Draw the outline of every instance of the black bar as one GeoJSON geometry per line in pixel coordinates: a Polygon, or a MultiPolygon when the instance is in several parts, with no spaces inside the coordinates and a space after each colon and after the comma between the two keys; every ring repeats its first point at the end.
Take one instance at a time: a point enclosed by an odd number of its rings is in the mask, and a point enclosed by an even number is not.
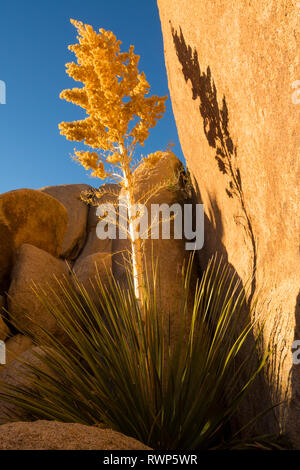
{"type": "Polygon", "coordinates": [[[89,470],[120,466],[124,468],[142,468],[142,466],[146,466],[150,468],[158,465],[167,466],[187,465],[196,468],[207,469],[214,468],[214,465],[232,464],[236,463],[244,466],[255,465],[254,469],[259,465],[268,464],[268,469],[273,462],[278,465],[281,463],[285,465],[292,459],[296,458],[298,460],[300,457],[300,451],[206,451],[202,452],[184,451],[111,451],[107,450],[91,451],[58,451],[54,450],[40,451],[6,451],[0,451],[0,469],[11,468],[12,464],[18,462],[30,465],[31,469],[37,465],[47,464],[49,469],[53,465],[68,464],[68,469],[72,465],[85,470],[89,464],[89,470]]]}

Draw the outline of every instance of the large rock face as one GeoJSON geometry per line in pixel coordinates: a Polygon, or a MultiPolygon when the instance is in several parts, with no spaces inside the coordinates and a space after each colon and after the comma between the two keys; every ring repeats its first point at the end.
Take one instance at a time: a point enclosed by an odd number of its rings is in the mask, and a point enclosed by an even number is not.
{"type": "MultiPolygon", "coordinates": [[[[292,84],[299,79],[299,17],[296,2],[279,0],[239,0],[158,0],[164,40],[166,63],[172,103],[182,148],[193,177],[198,200],[204,203],[206,215],[205,244],[200,253],[200,260],[203,268],[214,251],[222,253],[233,266],[244,283],[252,277],[250,301],[260,288],[264,304],[259,313],[267,317],[264,338],[265,348],[269,340],[274,349],[266,380],[272,403],[288,400],[276,411],[281,426],[299,447],[300,439],[297,429],[300,418],[300,365],[292,364],[292,343],[300,335],[299,288],[300,284],[299,233],[299,132],[300,105],[292,104],[292,84]]],[[[263,402],[262,393],[258,402],[263,402]]]]}
{"type": "MultiPolygon", "coordinates": [[[[50,370],[45,365],[38,357],[44,354],[42,350],[35,346],[36,347],[31,347],[19,355],[18,359],[14,359],[0,369],[0,384],[3,383],[12,386],[29,387],[33,386],[32,380],[35,376],[28,368],[28,364],[39,369],[44,371],[46,373],[50,374],[50,370]]],[[[12,403],[8,403],[7,401],[0,400],[0,424],[3,424],[11,420],[30,420],[30,413],[21,409],[16,405],[12,403]]],[[[23,347],[25,342],[23,341],[23,347]]]]}
{"type": "Polygon", "coordinates": [[[88,206],[81,198],[81,193],[82,193],[91,189],[90,185],[80,184],[70,184],[66,185],[62,185],[45,187],[39,190],[49,195],[58,200],[66,208],[68,215],[68,223],[60,255],[64,258],[71,259],[76,259],[85,242],[88,211],[88,206]]]}
{"type": "Polygon", "coordinates": [[[63,423],[52,421],[38,421],[34,422],[22,422],[10,423],[0,426],[0,449],[3,450],[152,450],[140,442],[132,438],[110,429],[102,429],[95,427],[74,423],[63,423]]]}
{"type": "Polygon", "coordinates": [[[94,198],[94,205],[90,205],[89,208],[87,223],[87,235],[85,244],[83,248],[77,261],[79,261],[93,254],[98,253],[111,253],[112,249],[112,240],[108,239],[102,240],[98,238],[96,233],[96,229],[99,219],[96,214],[98,206],[101,204],[115,204],[118,198],[120,190],[120,186],[116,184],[108,183],[101,185],[100,189],[101,191],[101,197],[94,198]]]}
{"type": "MultiPolygon", "coordinates": [[[[98,297],[97,274],[98,274],[103,284],[109,285],[109,276],[112,270],[112,257],[111,253],[94,253],[84,258],[80,258],[75,264],[73,268],[76,278],[80,284],[82,289],[83,287],[94,302],[97,306],[99,304],[98,297]]],[[[75,281],[75,286],[77,290],[79,289],[75,281]]]]}
{"type": "Polygon", "coordinates": [[[23,243],[29,243],[50,253],[56,257],[60,254],[68,219],[67,211],[63,205],[52,197],[39,191],[28,189],[22,189],[11,191],[0,195],[0,293],[6,291],[9,284],[9,275],[14,259],[15,250],[23,243]]]}
{"type": "Polygon", "coordinates": [[[60,335],[61,332],[54,317],[43,304],[34,291],[33,286],[46,292],[54,301],[55,297],[51,291],[61,292],[58,287],[57,280],[67,279],[69,274],[67,266],[65,262],[54,257],[45,251],[28,244],[24,244],[19,248],[11,275],[12,280],[9,288],[8,305],[9,316],[12,322],[23,331],[23,329],[31,333],[36,338],[43,336],[41,328],[45,329],[48,333],[60,335]]]}

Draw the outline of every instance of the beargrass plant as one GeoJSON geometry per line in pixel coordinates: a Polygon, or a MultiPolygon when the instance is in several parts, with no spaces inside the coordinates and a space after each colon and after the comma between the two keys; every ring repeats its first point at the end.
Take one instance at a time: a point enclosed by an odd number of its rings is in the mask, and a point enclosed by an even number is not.
{"type": "Polygon", "coordinates": [[[184,277],[182,297],[177,316],[180,324],[172,344],[170,331],[165,331],[169,312],[162,312],[160,308],[158,283],[155,269],[147,282],[143,312],[135,295],[133,280],[128,274],[128,286],[122,288],[111,275],[106,285],[96,276],[93,299],[74,276],[72,281],[58,281],[51,295],[35,285],[36,294],[65,332],[65,340],[61,341],[43,329],[44,339],[39,342],[40,352],[35,353],[40,361],[41,366],[26,364],[24,374],[31,376],[31,386],[1,384],[0,398],[16,405],[30,414],[32,418],[105,426],[133,437],[155,449],[200,450],[249,446],[265,448],[271,445],[268,436],[261,436],[246,442],[236,434],[230,432],[230,420],[238,414],[239,405],[267,360],[268,352],[260,358],[254,345],[252,353],[243,358],[239,357],[249,335],[255,335],[249,315],[245,316],[245,292],[228,265],[213,258],[197,284],[193,296],[193,308],[189,311],[191,261],[184,277]]]}

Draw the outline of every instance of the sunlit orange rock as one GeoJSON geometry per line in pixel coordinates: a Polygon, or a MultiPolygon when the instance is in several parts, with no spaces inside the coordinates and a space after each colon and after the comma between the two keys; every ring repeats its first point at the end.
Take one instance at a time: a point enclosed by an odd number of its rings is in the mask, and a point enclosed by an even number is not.
{"type": "MultiPolygon", "coordinates": [[[[250,279],[250,301],[261,290],[260,298],[265,301],[258,312],[267,319],[264,335],[264,348],[269,341],[273,350],[271,362],[265,378],[265,388],[259,387],[256,399],[249,400],[249,408],[263,407],[286,400],[284,404],[276,409],[276,418],[283,430],[300,446],[298,429],[300,418],[300,366],[292,363],[292,342],[300,337],[299,290],[300,286],[299,227],[299,127],[300,107],[293,99],[293,83],[300,79],[299,64],[299,21],[296,3],[270,0],[235,1],[231,0],[158,0],[164,43],[166,65],[173,108],[183,152],[194,181],[197,200],[204,203],[206,215],[205,244],[200,254],[202,268],[216,250],[230,262],[244,283],[250,279]]],[[[269,415],[263,429],[278,432],[278,424],[269,415]]]]}

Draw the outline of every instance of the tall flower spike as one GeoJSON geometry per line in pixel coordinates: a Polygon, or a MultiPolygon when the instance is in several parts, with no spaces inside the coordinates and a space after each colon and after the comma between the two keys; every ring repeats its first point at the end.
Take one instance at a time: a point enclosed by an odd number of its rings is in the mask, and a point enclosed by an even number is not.
{"type": "MultiPolygon", "coordinates": [[[[72,19],[71,22],[78,31],[78,42],[68,47],[75,55],[77,61],[66,63],[66,73],[75,80],[82,83],[82,88],[78,87],[62,91],[60,97],[83,108],[87,115],[85,119],[72,122],[63,122],[59,124],[60,133],[69,140],[82,142],[94,151],[76,151],[74,158],[87,170],[91,170],[91,175],[102,179],[109,176],[119,182],[125,190],[128,209],[128,237],[131,241],[133,274],[136,296],[143,304],[143,266],[140,237],[136,232],[133,208],[135,204],[134,180],[132,173],[138,164],[133,164],[133,152],[138,144],[143,145],[149,134],[149,130],[154,127],[165,111],[165,102],[168,97],[149,96],[150,86],[144,73],[138,71],[139,56],[134,53],[134,47],[130,45],[129,52],[120,52],[121,43],[112,32],[101,29],[97,33],[91,26],[72,19]],[[114,169],[110,172],[105,171],[104,162],[114,169]]],[[[159,152],[148,157],[147,161],[149,165],[155,165],[160,156],[159,152]]]]}

